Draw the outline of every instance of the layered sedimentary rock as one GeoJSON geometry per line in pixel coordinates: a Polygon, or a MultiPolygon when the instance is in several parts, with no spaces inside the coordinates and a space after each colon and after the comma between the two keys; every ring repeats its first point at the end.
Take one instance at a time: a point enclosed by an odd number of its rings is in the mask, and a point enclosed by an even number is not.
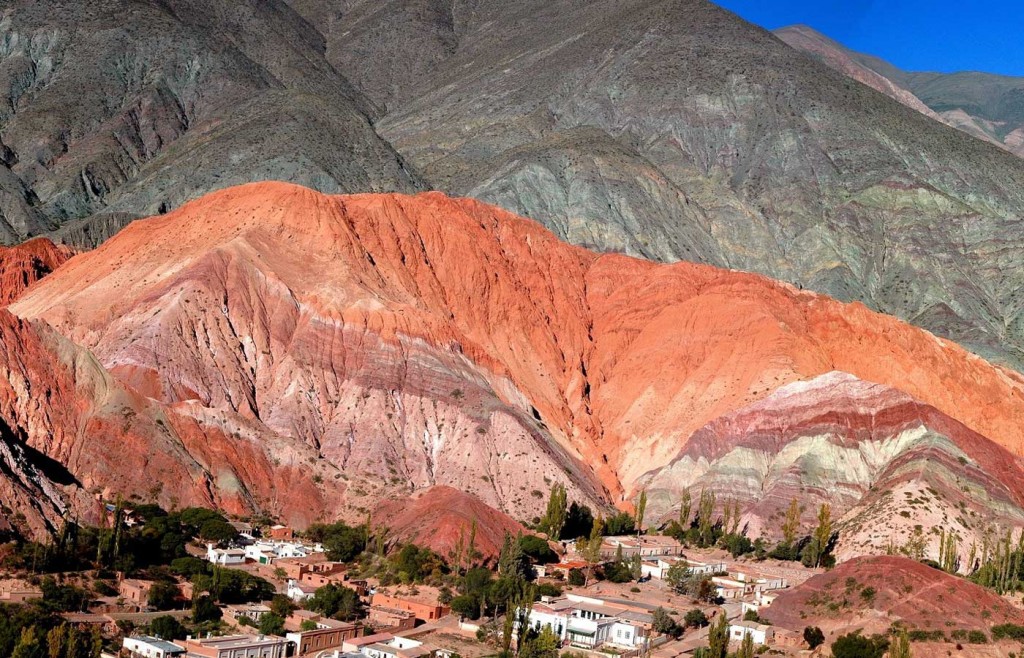
{"type": "Polygon", "coordinates": [[[964,545],[981,544],[983,536],[997,526],[1024,526],[1024,473],[1018,457],[943,413],[891,387],[864,381],[845,373],[835,372],[780,387],[763,399],[723,415],[696,431],[674,460],[640,479],[648,490],[650,511],[663,517],[675,515],[683,491],[689,489],[694,500],[702,489],[714,491],[722,499],[740,502],[752,535],[778,538],[787,507],[796,498],[803,509],[801,529],[809,534],[821,503],[829,503],[840,534],[839,558],[880,551],[909,542],[916,526],[924,526],[927,554],[938,555],[941,529],[956,534],[964,545]]]}
{"type": "Polygon", "coordinates": [[[13,247],[0,247],[0,307],[5,306],[16,299],[28,286],[50,273],[66,261],[72,254],[71,250],[64,246],[59,246],[44,238],[31,240],[13,247]]]}
{"type": "MultiPolygon", "coordinates": [[[[999,503],[1011,520],[1018,504],[1014,459],[1022,450],[1018,429],[1024,421],[1023,379],[932,335],[856,304],[848,305],[754,275],[689,264],[662,265],[618,255],[600,255],[567,245],[537,224],[475,201],[452,199],[440,194],[326,196],[298,186],[265,183],[217,192],[165,216],[137,222],[95,251],[78,255],[31,289],[10,309],[20,316],[45,322],[93,355],[117,385],[175,410],[168,441],[183,430],[194,442],[181,441],[202,478],[164,478],[164,498],[195,496],[195,486],[214,499],[265,486],[268,492],[288,490],[288,500],[249,495],[247,504],[274,512],[301,506],[296,487],[281,488],[279,469],[315,479],[305,509],[328,515],[341,512],[329,502],[344,500],[346,513],[366,514],[383,498],[438,485],[451,485],[520,520],[538,514],[552,482],[567,483],[571,498],[597,506],[629,499],[643,475],[691,449],[714,449],[697,431],[716,419],[762,400],[770,411],[777,388],[840,370],[856,377],[801,385],[821,392],[778,414],[814,414],[814,405],[842,404],[825,393],[847,387],[883,410],[914,408],[934,411],[917,429],[894,412],[892,424],[877,432],[882,444],[891,431],[909,446],[914,432],[932,432],[941,467],[959,469],[953,444],[980,470],[967,478],[985,490],[970,500],[999,503]],[[202,436],[213,425],[224,437],[211,448],[202,436]]],[[[892,464],[879,457],[878,482],[901,482],[900,451],[890,448],[892,464]]],[[[69,468],[79,478],[115,486],[110,471],[69,468]]],[[[852,492],[871,484],[858,473],[842,485],[852,492]]],[[[836,467],[807,476],[838,483],[836,467]]],[[[60,458],[41,437],[38,449],[60,458]]]]}
{"type": "Polygon", "coordinates": [[[372,516],[374,524],[386,528],[388,541],[395,543],[411,542],[430,548],[445,558],[461,552],[465,557],[471,547],[479,561],[493,561],[498,557],[505,534],[515,536],[526,530],[519,522],[485,504],[474,496],[448,486],[434,486],[408,497],[383,501],[372,516]]]}
{"type": "Polygon", "coordinates": [[[993,624],[1022,623],[1024,615],[1019,609],[990,590],[911,559],[892,556],[876,556],[850,560],[827,572],[815,576],[798,586],[781,593],[772,605],[764,608],[762,613],[767,620],[781,627],[799,631],[808,626],[818,626],[831,636],[860,628],[866,634],[887,633],[894,622],[902,621],[907,628],[942,632],[947,638],[955,630],[981,630],[987,633],[993,624]],[[861,592],[870,586],[873,596],[862,596],[861,592]]]}

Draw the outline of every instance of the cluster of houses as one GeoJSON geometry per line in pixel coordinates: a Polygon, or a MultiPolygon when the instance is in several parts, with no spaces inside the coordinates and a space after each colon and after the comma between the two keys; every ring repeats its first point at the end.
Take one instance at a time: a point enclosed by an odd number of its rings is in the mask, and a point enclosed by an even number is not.
{"type": "Polygon", "coordinates": [[[235,545],[227,548],[220,548],[213,544],[207,544],[206,559],[217,566],[228,566],[239,565],[249,562],[265,565],[274,565],[278,560],[296,558],[305,558],[325,552],[323,546],[319,544],[306,544],[302,542],[290,539],[256,539],[243,534],[235,545]]]}

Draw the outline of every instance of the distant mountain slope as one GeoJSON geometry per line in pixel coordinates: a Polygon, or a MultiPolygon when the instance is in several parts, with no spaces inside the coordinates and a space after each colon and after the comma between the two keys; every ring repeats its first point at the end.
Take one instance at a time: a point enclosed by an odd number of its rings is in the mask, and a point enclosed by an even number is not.
{"type": "Polygon", "coordinates": [[[213,189],[254,180],[288,179],[331,191],[412,191],[421,187],[394,152],[374,131],[369,119],[380,111],[357,92],[324,58],[325,45],[319,34],[280,0],[168,1],[158,3],[103,0],[90,2],[18,0],[0,7],[0,241],[9,243],[97,213],[103,214],[74,237],[91,244],[102,240],[133,217],[162,212],[213,189]]]}
{"type": "Polygon", "coordinates": [[[799,25],[774,30],[776,35],[791,46],[818,58],[829,66],[886,94],[906,105],[974,136],[997,145],[1024,158],[1024,78],[977,72],[940,73],[903,71],[879,58],[853,51],[806,26],[799,25]]]}

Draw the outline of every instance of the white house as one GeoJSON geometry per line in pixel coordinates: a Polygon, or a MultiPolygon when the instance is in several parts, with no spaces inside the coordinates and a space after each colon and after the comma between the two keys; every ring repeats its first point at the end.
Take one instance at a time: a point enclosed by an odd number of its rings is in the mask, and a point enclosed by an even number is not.
{"type": "Polygon", "coordinates": [[[606,644],[610,644],[630,649],[645,646],[648,640],[648,630],[652,620],[650,615],[608,605],[599,599],[575,596],[571,599],[550,600],[535,604],[531,609],[527,624],[536,631],[549,627],[561,641],[582,648],[596,648],[606,644]]]}
{"type": "Polygon", "coordinates": [[[174,643],[159,638],[148,636],[135,636],[133,637],[124,637],[122,645],[123,649],[128,652],[131,658],[170,658],[185,655],[185,648],[174,643]]]}
{"type": "Polygon", "coordinates": [[[428,655],[432,652],[424,646],[422,642],[408,638],[395,636],[390,639],[361,646],[361,653],[367,658],[417,658],[428,655]]]}
{"type": "Polygon", "coordinates": [[[288,579],[286,585],[286,595],[298,604],[312,598],[316,592],[316,588],[308,584],[300,582],[294,579],[288,579]]]}
{"type": "Polygon", "coordinates": [[[664,579],[671,567],[678,563],[686,564],[688,575],[712,575],[726,571],[726,566],[723,562],[713,563],[707,563],[688,560],[684,558],[659,557],[644,560],[641,564],[641,575],[659,579],[664,579]]]}
{"type": "Polygon", "coordinates": [[[742,642],[746,635],[751,635],[754,645],[767,645],[774,639],[774,629],[770,626],[750,621],[739,621],[730,624],[729,631],[729,637],[731,642],[742,642]]]}
{"type": "Polygon", "coordinates": [[[243,564],[245,561],[245,552],[241,549],[221,549],[212,544],[207,544],[207,552],[206,556],[207,560],[216,565],[223,566],[238,564],[243,564]]]}

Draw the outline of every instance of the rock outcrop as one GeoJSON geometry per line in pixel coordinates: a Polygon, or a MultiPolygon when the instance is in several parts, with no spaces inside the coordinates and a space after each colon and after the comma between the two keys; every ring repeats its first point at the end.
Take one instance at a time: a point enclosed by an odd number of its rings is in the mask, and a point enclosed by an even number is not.
{"type": "MultiPolygon", "coordinates": [[[[600,255],[561,243],[541,226],[480,202],[428,194],[327,196],[293,185],[264,182],[215,193],[162,217],[136,222],[96,250],[76,256],[9,307],[20,317],[44,322],[95,356],[110,382],[175,412],[161,437],[188,455],[160,449],[196,471],[190,478],[162,478],[169,496],[228,500],[278,513],[338,514],[343,500],[348,514],[366,514],[382,499],[440,485],[455,487],[518,519],[536,516],[553,481],[567,484],[571,498],[597,506],[628,500],[643,475],[694,448],[711,460],[716,444],[697,431],[733,411],[754,419],[768,417],[778,388],[824,375],[817,383],[795,385],[827,392],[807,397],[808,408],[780,406],[782,419],[806,413],[813,427],[814,405],[841,404],[845,387],[886,409],[931,409],[918,428],[897,413],[876,433],[882,443],[925,430],[944,448],[928,459],[957,472],[959,449],[981,471],[966,477],[986,490],[970,500],[1001,504],[1008,518],[1019,518],[1015,457],[1024,450],[1018,430],[1024,420],[1024,378],[890,317],[757,276],[686,263],[662,265],[618,255],[600,255]],[[272,497],[284,477],[312,483],[308,495],[289,483],[287,500],[272,497]],[[830,381],[833,370],[852,374],[851,380],[830,381]]],[[[69,464],[78,479],[115,486],[109,470],[69,464]]],[[[878,481],[902,482],[897,449],[887,447],[894,459],[888,469],[879,456],[878,481]]],[[[33,446],[63,462],[63,454],[41,436],[33,446]]],[[[841,477],[825,468],[806,476],[829,484],[841,477]]],[[[871,483],[856,473],[843,485],[855,492],[871,483]]],[[[67,437],[72,451],[86,436],[67,437]]]]}
{"type": "Polygon", "coordinates": [[[59,246],[44,238],[37,238],[13,247],[0,247],[0,308],[15,300],[30,285],[50,273],[72,256],[72,251],[63,245],[59,246]]]}

